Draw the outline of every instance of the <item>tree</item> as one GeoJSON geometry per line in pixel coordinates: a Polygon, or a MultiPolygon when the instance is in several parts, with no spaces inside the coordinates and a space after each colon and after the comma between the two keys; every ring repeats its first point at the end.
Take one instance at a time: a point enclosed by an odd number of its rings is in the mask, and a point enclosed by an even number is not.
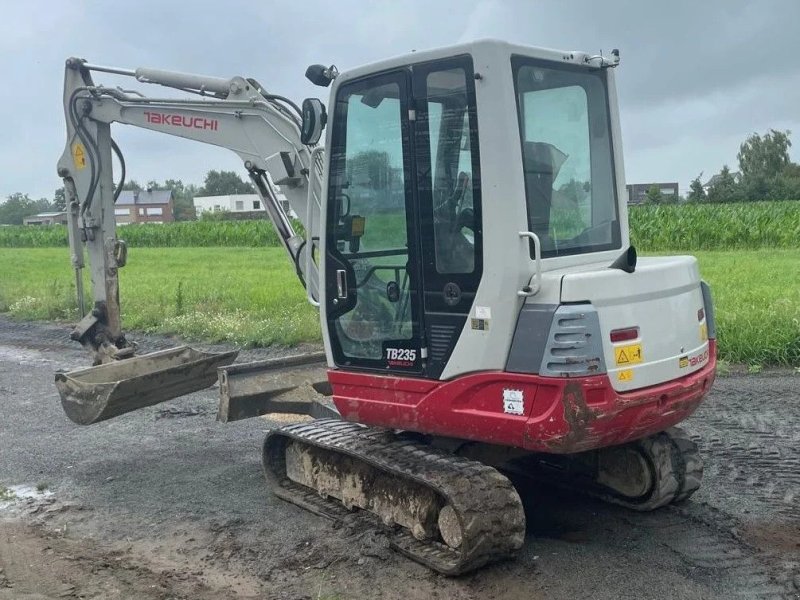
{"type": "Polygon", "coordinates": [[[728,166],[725,164],[719,174],[713,177],[707,193],[708,200],[712,202],[731,202],[739,199],[740,195],[736,181],[728,166]]]}
{"type": "Polygon", "coordinates": [[[180,221],[193,220],[197,218],[193,200],[198,190],[196,186],[192,184],[186,185],[180,180],[169,179],[164,182],[164,187],[171,190],[173,197],[174,215],[176,220],[180,221]]]}
{"type": "Polygon", "coordinates": [[[664,198],[661,193],[659,186],[653,183],[647,191],[645,195],[645,201],[650,204],[658,204],[662,202],[664,198]]]}
{"type": "Polygon", "coordinates": [[[687,200],[691,202],[700,202],[706,200],[706,193],[704,188],[701,182],[702,171],[698,176],[691,181],[689,194],[687,196],[687,200]]]}
{"type": "Polygon", "coordinates": [[[759,178],[770,180],[781,174],[790,162],[788,150],[791,146],[790,131],[779,131],[772,129],[762,137],[756,133],[749,136],[745,142],[741,144],[737,157],[741,174],[744,179],[759,178]]]}
{"type": "Polygon", "coordinates": [[[243,181],[237,173],[232,171],[221,171],[211,170],[206,175],[203,186],[200,190],[198,195],[209,196],[237,194],[250,194],[255,193],[253,186],[248,182],[243,181]]]}
{"type": "Polygon", "coordinates": [[[6,201],[0,205],[0,223],[4,224],[19,225],[23,224],[24,218],[35,214],[41,212],[52,210],[53,207],[47,199],[31,200],[27,194],[15,193],[8,197],[6,201]]]}
{"type": "Polygon", "coordinates": [[[144,188],[136,181],[131,179],[125,182],[122,189],[128,191],[140,191],[144,188]]]}
{"type": "Polygon", "coordinates": [[[66,211],[66,202],[65,189],[63,186],[55,190],[54,196],[54,200],[52,205],[54,210],[61,211],[66,211]]]}

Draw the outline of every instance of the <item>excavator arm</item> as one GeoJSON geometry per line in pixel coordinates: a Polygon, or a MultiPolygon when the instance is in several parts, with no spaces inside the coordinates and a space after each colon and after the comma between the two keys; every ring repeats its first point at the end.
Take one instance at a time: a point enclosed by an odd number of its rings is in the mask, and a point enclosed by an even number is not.
{"type": "Polygon", "coordinates": [[[127,251],[124,241],[117,237],[114,206],[124,183],[125,165],[122,153],[111,137],[111,123],[123,123],[226,148],[238,154],[246,168],[311,303],[318,305],[318,275],[312,246],[318,241],[323,149],[316,145],[326,118],[323,104],[314,98],[304,101],[302,109],[286,98],[267,93],[256,80],[237,77],[226,79],[147,69],[130,70],[89,64],[82,59],[70,58],[65,64],[64,105],[67,127],[67,144],[57,166],[64,183],[67,199],[70,249],[82,319],[71,335],[93,353],[95,365],[133,356],[134,346],[126,340],[121,328],[118,271],[125,264],[127,251]],[[168,98],[150,97],[134,91],[94,84],[92,72],[103,72],[135,78],[138,82],[168,86],[199,97],[195,98],[168,98]],[[84,247],[89,260],[93,306],[86,310],[83,289],[84,247]],[[297,232],[278,197],[277,186],[303,224],[306,236],[297,232]],[[121,164],[121,179],[115,184],[112,175],[112,152],[116,154],[121,164]]]}

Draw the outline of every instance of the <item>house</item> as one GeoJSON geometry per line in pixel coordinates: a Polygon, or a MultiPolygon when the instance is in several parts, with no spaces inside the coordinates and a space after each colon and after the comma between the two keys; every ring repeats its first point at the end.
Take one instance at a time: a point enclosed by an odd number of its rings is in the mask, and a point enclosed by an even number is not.
{"type": "Polygon", "coordinates": [[[208,196],[195,196],[193,200],[196,211],[199,217],[202,212],[240,212],[263,211],[264,208],[260,198],[257,194],[232,194],[228,195],[208,196]]]}
{"type": "MultiPolygon", "coordinates": [[[[248,218],[244,213],[254,213],[248,217],[257,218],[263,218],[266,212],[265,206],[258,194],[231,194],[230,195],[208,196],[195,196],[193,200],[196,212],[199,218],[204,212],[220,212],[233,213],[237,216],[248,218]]],[[[283,209],[291,216],[295,216],[284,195],[278,192],[277,197],[283,209]]]]}
{"type": "Polygon", "coordinates": [[[25,225],[54,225],[56,224],[67,225],[67,212],[43,212],[24,218],[23,221],[25,225]]]}
{"type": "Polygon", "coordinates": [[[118,224],[139,223],[161,223],[174,221],[174,208],[171,190],[164,190],[149,189],[145,190],[122,190],[115,206],[115,216],[118,224]]]}
{"type": "MultiPolygon", "coordinates": [[[[703,184],[703,188],[707,193],[711,187],[718,183],[722,177],[719,173],[712,176],[707,182],[703,184]]],[[[741,173],[737,171],[738,172],[731,172],[730,174],[736,184],[741,183],[741,173]]]]}
{"type": "Polygon", "coordinates": [[[628,205],[643,204],[646,200],[646,194],[652,186],[656,186],[659,190],[662,196],[673,196],[677,198],[679,194],[679,184],[676,182],[668,183],[652,183],[630,184],[626,185],[627,193],[627,201],[628,205]]]}

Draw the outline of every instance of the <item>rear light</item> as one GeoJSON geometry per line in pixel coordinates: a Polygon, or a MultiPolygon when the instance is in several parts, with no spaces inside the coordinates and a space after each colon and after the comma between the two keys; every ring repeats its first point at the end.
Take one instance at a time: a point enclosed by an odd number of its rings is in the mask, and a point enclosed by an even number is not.
{"type": "Polygon", "coordinates": [[[610,339],[612,343],[622,342],[637,339],[639,336],[639,327],[632,327],[630,328],[618,329],[611,331],[610,335],[610,339]]]}
{"type": "Polygon", "coordinates": [[[705,316],[705,312],[703,308],[700,308],[697,312],[697,317],[699,322],[703,321],[703,320],[705,316]]]}

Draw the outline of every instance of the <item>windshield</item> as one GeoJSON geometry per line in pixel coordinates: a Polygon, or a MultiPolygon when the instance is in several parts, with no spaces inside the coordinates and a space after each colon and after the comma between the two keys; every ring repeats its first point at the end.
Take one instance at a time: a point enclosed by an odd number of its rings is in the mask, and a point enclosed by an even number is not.
{"type": "Polygon", "coordinates": [[[549,63],[515,56],[512,60],[514,73],[521,138],[529,230],[537,234],[541,242],[543,257],[547,257],[609,250],[621,247],[608,108],[605,72],[566,65],[554,67],[549,63]]]}

